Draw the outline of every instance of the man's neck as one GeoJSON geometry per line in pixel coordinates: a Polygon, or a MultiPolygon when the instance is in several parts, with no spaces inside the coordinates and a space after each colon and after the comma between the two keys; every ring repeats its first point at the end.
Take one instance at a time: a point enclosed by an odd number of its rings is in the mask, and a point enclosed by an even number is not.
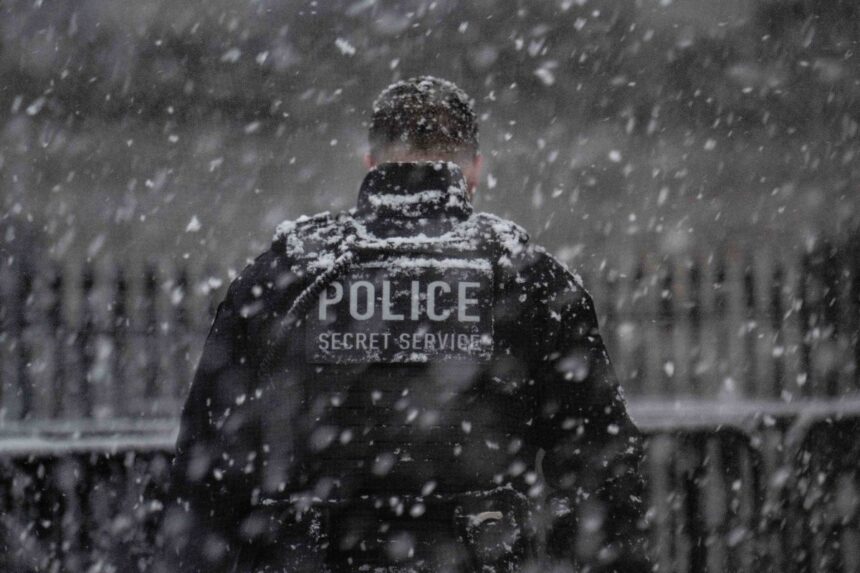
{"type": "Polygon", "coordinates": [[[356,215],[381,229],[387,229],[409,225],[413,226],[422,221],[462,220],[471,216],[472,210],[462,172],[457,164],[440,162],[398,162],[378,165],[369,171],[362,184],[359,192],[356,215]]]}

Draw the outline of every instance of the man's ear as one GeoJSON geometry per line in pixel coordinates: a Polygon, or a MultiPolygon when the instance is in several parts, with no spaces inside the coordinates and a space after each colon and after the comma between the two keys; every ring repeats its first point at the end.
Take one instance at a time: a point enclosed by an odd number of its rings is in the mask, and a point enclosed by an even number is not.
{"type": "Polygon", "coordinates": [[[477,188],[480,181],[483,164],[483,157],[480,153],[476,153],[472,160],[464,170],[464,176],[467,186],[467,190],[470,200],[473,199],[477,188]]]}
{"type": "Polygon", "coordinates": [[[365,167],[369,170],[373,169],[377,164],[376,160],[373,157],[369,152],[364,154],[363,161],[365,167]]]}

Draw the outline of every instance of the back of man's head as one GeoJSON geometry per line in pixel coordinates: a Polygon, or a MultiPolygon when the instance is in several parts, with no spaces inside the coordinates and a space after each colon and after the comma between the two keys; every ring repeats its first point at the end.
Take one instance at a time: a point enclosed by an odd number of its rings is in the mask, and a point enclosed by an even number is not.
{"type": "Polygon", "coordinates": [[[369,132],[370,156],[373,162],[425,160],[446,160],[461,162],[473,160],[478,153],[478,124],[472,101],[466,93],[452,82],[430,76],[420,76],[395,83],[383,90],[374,103],[369,132]]]}

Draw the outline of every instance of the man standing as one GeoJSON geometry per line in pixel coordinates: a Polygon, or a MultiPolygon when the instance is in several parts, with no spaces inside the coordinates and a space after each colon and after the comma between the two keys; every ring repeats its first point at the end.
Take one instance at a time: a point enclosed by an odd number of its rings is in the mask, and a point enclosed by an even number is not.
{"type": "Polygon", "coordinates": [[[361,186],[355,210],[300,218],[280,225],[271,248],[240,274],[220,305],[183,413],[173,470],[172,493],[178,503],[167,513],[166,530],[184,571],[522,571],[551,563],[568,571],[647,571],[642,528],[641,435],[629,418],[598,329],[593,303],[578,279],[542,249],[529,243],[526,232],[510,221],[474,211],[471,204],[482,170],[472,100],[454,84],[430,76],[392,84],[375,101],[369,135],[368,173],[361,186]]]}

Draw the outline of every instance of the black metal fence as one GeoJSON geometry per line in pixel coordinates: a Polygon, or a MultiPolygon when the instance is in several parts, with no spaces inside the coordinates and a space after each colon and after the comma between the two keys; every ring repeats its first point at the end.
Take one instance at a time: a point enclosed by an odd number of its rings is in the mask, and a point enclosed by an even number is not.
{"type": "MultiPolygon", "coordinates": [[[[860,566],[860,457],[860,417],[832,415],[806,420],[803,415],[748,418],[749,427],[706,422],[666,431],[656,415],[642,423],[649,432],[644,470],[648,477],[648,500],[654,554],[662,572],[856,572],[860,566]]],[[[0,544],[0,571],[151,571],[159,558],[161,542],[159,533],[172,436],[170,431],[154,432],[148,434],[44,439],[25,437],[6,441],[0,450],[0,544]]]]}
{"type": "MultiPolygon", "coordinates": [[[[649,434],[646,470],[656,560],[664,572],[764,571],[860,571],[860,396],[860,264],[857,250],[824,248],[798,255],[774,251],[726,249],[664,256],[629,251],[579,265],[598,306],[604,336],[631,402],[633,414],[649,434]]],[[[157,561],[164,489],[177,413],[226,278],[212,270],[189,264],[100,260],[94,263],[17,261],[0,269],[0,571],[144,571],[157,561]]]]}
{"type": "MultiPolygon", "coordinates": [[[[797,255],[769,249],[747,250],[728,248],[666,256],[630,250],[577,264],[597,304],[605,339],[627,393],[635,397],[726,399],[755,398],[789,402],[801,398],[842,396],[860,391],[860,249],[827,247],[797,255]]],[[[0,419],[171,418],[176,415],[226,278],[193,264],[143,263],[101,260],[96,263],[43,262],[0,267],[0,374],[0,419]]]]}

